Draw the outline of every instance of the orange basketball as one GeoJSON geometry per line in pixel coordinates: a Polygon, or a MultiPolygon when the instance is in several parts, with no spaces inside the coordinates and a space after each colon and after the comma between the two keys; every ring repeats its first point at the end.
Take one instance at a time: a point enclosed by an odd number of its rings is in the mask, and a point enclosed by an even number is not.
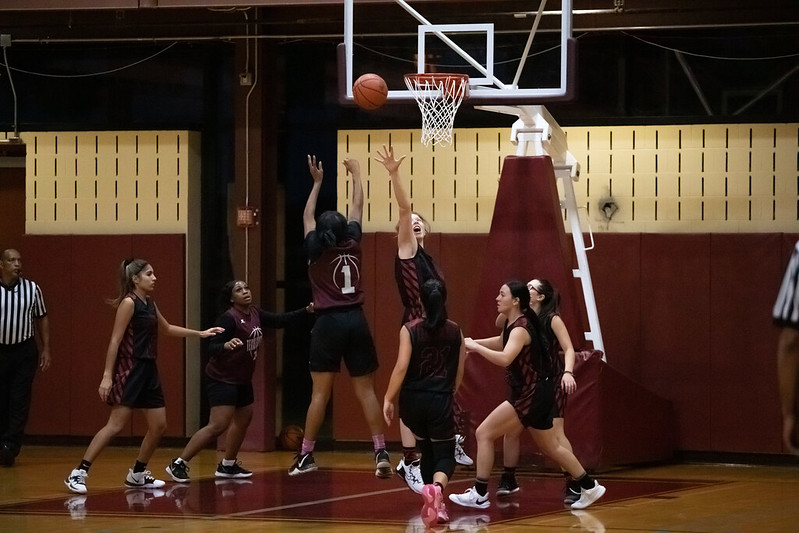
{"type": "Polygon", "coordinates": [[[283,428],[279,436],[279,442],[283,450],[296,451],[301,448],[304,432],[301,427],[294,425],[289,425],[283,428]]]}
{"type": "Polygon", "coordinates": [[[385,80],[377,74],[372,73],[368,73],[359,77],[353,85],[353,97],[356,104],[361,108],[365,110],[374,110],[379,108],[386,102],[388,90],[385,80]]]}

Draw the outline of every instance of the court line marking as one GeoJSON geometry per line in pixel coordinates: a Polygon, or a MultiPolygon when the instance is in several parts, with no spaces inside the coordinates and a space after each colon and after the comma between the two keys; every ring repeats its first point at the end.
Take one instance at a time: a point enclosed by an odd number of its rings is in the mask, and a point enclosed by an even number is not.
{"type": "MultiPolygon", "coordinates": [[[[366,492],[332,498],[302,502],[291,504],[251,510],[225,515],[231,517],[246,516],[254,514],[271,512],[329,503],[372,496],[408,491],[408,487],[366,492]]],[[[447,486],[465,482],[470,482],[474,481],[468,478],[449,482],[447,486]]]]}

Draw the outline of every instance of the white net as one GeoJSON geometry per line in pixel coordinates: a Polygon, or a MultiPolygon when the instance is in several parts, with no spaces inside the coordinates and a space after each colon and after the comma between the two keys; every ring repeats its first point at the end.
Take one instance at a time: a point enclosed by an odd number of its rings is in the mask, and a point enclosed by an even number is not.
{"type": "Polygon", "coordinates": [[[419,106],[422,116],[422,136],[421,141],[425,146],[429,146],[431,142],[435,144],[448,145],[452,143],[452,132],[455,114],[463,99],[468,93],[468,76],[463,74],[422,73],[424,74],[408,74],[404,77],[406,85],[413,94],[419,106]]]}

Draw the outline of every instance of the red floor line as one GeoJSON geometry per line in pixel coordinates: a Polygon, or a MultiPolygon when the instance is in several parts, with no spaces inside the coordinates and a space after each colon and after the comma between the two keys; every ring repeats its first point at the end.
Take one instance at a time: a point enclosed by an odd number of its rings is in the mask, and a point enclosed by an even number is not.
{"type": "MultiPolygon", "coordinates": [[[[232,517],[241,517],[261,513],[266,513],[309,506],[319,505],[341,501],[393,493],[402,493],[410,490],[407,486],[399,488],[376,491],[371,491],[355,494],[333,498],[321,499],[267,508],[257,509],[224,515],[232,517]]],[[[463,479],[450,482],[448,486],[469,481],[469,479],[463,479]]]]}

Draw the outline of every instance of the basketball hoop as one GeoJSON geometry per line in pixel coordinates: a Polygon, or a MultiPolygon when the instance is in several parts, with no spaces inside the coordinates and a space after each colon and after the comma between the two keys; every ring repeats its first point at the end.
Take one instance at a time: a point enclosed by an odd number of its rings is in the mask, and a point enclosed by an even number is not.
{"type": "Polygon", "coordinates": [[[406,85],[416,100],[422,114],[422,135],[421,142],[426,146],[439,143],[443,145],[452,144],[452,131],[455,114],[463,99],[468,96],[469,88],[469,76],[464,74],[440,73],[417,73],[404,75],[406,85]]]}

